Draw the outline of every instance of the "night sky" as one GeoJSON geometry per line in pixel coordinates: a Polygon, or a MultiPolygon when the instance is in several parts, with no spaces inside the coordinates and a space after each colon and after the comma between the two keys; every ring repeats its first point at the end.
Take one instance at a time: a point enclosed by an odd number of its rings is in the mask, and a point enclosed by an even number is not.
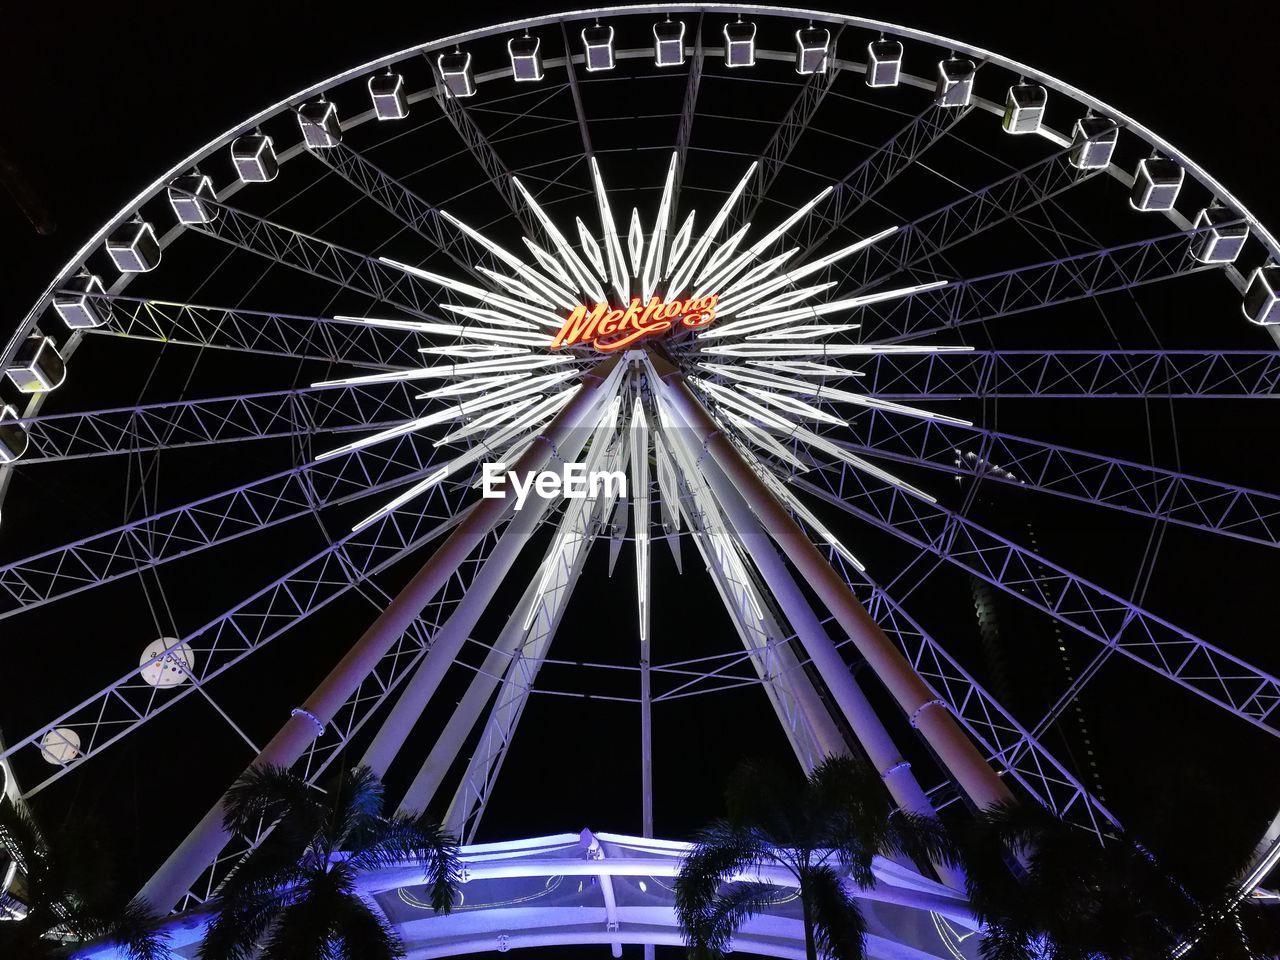
{"type": "MultiPolygon", "coordinates": [[[[390,51],[466,28],[559,8],[545,3],[447,5],[363,3],[342,11],[312,4],[13,4],[0,19],[0,67],[5,95],[0,146],[30,191],[49,235],[39,235],[17,206],[0,193],[0,326],[6,334],[85,238],[166,167],[251,113],[324,76],[390,51]]],[[[1147,123],[1214,174],[1264,222],[1280,227],[1280,196],[1274,186],[1280,127],[1274,120],[1275,36],[1259,20],[1260,4],[964,4],[832,3],[829,9],[902,22],[967,41],[1035,65],[1147,123]]],[[[1112,663],[1047,742],[1169,861],[1192,877],[1218,877],[1237,867],[1277,806],[1274,740],[1143,671],[1112,663]]],[[[161,579],[169,603],[150,606],[136,583],[121,583],[0,624],[0,727],[11,740],[118,673],[121,658],[137,658],[151,625],[189,630],[214,616],[239,585],[260,582],[282,569],[274,554],[302,557],[318,531],[291,527],[264,540],[194,557],[161,579]]],[[[195,695],[38,799],[36,813],[51,825],[66,817],[95,817],[114,828],[130,882],[143,880],[250,756],[247,746],[195,695]]],[[[639,832],[638,719],[629,705],[544,695],[529,706],[480,839],[582,829],[639,832]]],[[[1166,409],[1097,405],[1084,424],[1058,406],[1002,411],[1002,425],[1166,465],[1176,453],[1188,470],[1277,491],[1274,404],[1213,401],[1179,410],[1176,430],[1166,409]]],[[[1146,606],[1273,673],[1279,669],[1271,604],[1280,567],[1274,550],[1170,528],[1148,587],[1146,606]]],[[[683,837],[718,811],[724,776],[742,756],[787,754],[787,744],[759,690],[677,701],[655,711],[657,834],[683,837]]],[[[944,572],[922,590],[913,609],[934,630],[948,631],[960,654],[1020,718],[1034,718],[1094,652],[1088,640],[1058,641],[1048,620],[1002,595],[993,599],[1000,641],[980,636],[969,578],[944,572]]],[[[989,485],[974,492],[970,514],[1125,592],[1132,590],[1150,528],[1110,514],[1100,520],[1077,504],[989,485]]],[[[366,602],[350,599],[210,685],[252,739],[264,741],[375,614],[366,602]]],[[[12,484],[0,529],[0,562],[117,523],[137,493],[136,468],[120,460],[109,476],[88,464],[47,467],[12,484]]],[[[151,353],[143,361],[106,348],[90,375],[68,385],[64,409],[169,398],[189,380],[190,396],[278,389],[307,379],[314,371],[232,356],[202,358],[198,368],[151,353]]],[[[661,544],[654,545],[654,657],[667,660],[731,649],[737,643],[691,544],[684,544],[684,577],[661,544]]],[[[630,547],[609,580],[606,550],[597,546],[554,647],[557,658],[625,663],[635,655],[630,547]]],[[[1264,348],[1269,340],[1245,324],[1222,290],[1191,285],[1145,298],[1149,314],[1181,345],[1264,348]]],[[[158,503],[173,503],[272,471],[295,450],[265,443],[261,451],[235,451],[217,462],[182,452],[164,460],[158,503]]],[[[414,733],[423,756],[462,686],[445,687],[414,733]]],[[[625,680],[581,677],[566,666],[545,676],[547,686],[609,693],[625,680]]],[[[910,556],[876,534],[845,527],[871,555],[882,548],[893,570],[910,556]]],[[[514,600],[538,561],[532,550],[502,596],[514,600]]],[[[1076,314],[1059,314],[1058,347],[1073,347],[1076,314]]],[[[387,778],[393,790],[414,775],[417,756],[387,778]]],[[[389,590],[418,566],[413,560],[387,575],[389,590]]],[[[507,614],[495,604],[480,629],[497,629],[507,614]]],[[[296,215],[322,222],[317,197],[296,215]]],[[[284,308],[267,285],[258,302],[284,308]]]]}

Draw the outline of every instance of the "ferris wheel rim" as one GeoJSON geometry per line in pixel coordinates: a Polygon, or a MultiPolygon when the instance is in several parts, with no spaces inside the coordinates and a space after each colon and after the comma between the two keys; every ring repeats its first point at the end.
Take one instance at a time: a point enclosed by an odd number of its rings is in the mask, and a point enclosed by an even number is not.
{"type": "MultiPolygon", "coordinates": [[[[1022,64],[978,48],[923,31],[868,19],[799,8],[729,4],[659,4],[585,9],[498,24],[420,44],[342,72],[302,90],[256,114],[233,129],[217,137],[165,173],[105,224],[60,272],[18,330],[10,350],[38,320],[52,293],[82,266],[110,232],[130,218],[144,203],[161,193],[172,178],[228,144],[236,136],[308,99],[341,83],[417,55],[459,43],[522,29],[596,17],[682,12],[697,13],[752,13],[770,16],[807,17],[869,29],[882,29],[887,33],[952,49],[1017,71],[1123,124],[1128,130],[1185,164],[1185,169],[1248,220],[1255,234],[1266,246],[1272,258],[1277,258],[1277,243],[1251,213],[1202,168],[1136,121],[1069,85],[1022,64]]],[[[476,75],[477,83],[510,76],[510,67],[476,75]]],[[[344,126],[353,128],[373,118],[371,110],[345,119],[344,126]]],[[[1000,113],[1000,104],[974,96],[974,104],[989,113],[1000,113]]],[[[300,143],[280,153],[282,163],[307,151],[300,143]]],[[[902,82],[925,88],[933,86],[929,80],[904,74],[902,82]]],[[[217,196],[222,201],[244,186],[236,180],[217,196]]],[[[761,51],[768,59],[793,59],[789,52],[761,51]]],[[[1061,145],[1066,138],[1047,129],[1041,135],[1061,145]]],[[[178,226],[165,233],[164,243],[175,239],[185,228],[178,226]]],[[[548,58],[547,66],[564,66],[565,58],[548,58]]],[[[653,48],[637,48],[619,53],[650,54],[653,48]]],[[[857,69],[855,61],[837,60],[844,69],[857,69]]],[[[420,100],[431,95],[430,87],[414,95],[420,100]]],[[[0,501],[5,493],[0,483],[0,501]]],[[[132,275],[123,275],[125,284],[132,275]]]]}
{"type": "MultiPolygon", "coordinates": [[[[1173,159],[1219,199],[1243,216],[1274,262],[1280,262],[1280,243],[1261,221],[1217,179],[1184,152],[1133,117],[1081,89],[1036,68],[990,50],[925,30],[894,23],[811,8],[756,4],[688,3],[617,5],[575,9],[489,25],[416,44],[336,73],[273,103],[197,148],[142,190],[97,230],[61,269],[24,318],[0,356],[6,364],[24,334],[35,325],[58,286],[76,273],[107,236],[168,185],[174,178],[262,122],[348,80],[385,68],[408,58],[453,45],[535,27],[607,16],[673,13],[752,13],[770,16],[805,18],[888,33],[963,53],[1020,73],[1115,121],[1173,159]]],[[[477,82],[510,74],[509,66],[477,75],[477,82]]],[[[350,126],[372,119],[370,110],[344,121],[350,126]]],[[[289,150],[290,157],[307,150],[300,144],[289,150]]],[[[989,100],[983,109],[1000,109],[989,100]]],[[[928,81],[912,78],[925,87],[928,81]]],[[[1280,347],[1280,332],[1273,332],[1280,347]]]]}

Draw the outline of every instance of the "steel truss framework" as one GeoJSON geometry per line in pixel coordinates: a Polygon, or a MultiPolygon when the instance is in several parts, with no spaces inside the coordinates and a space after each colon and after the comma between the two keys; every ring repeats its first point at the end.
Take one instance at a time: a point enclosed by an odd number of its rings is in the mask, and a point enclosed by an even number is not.
{"type": "MultiPolygon", "coordinates": [[[[691,26],[680,67],[654,67],[654,48],[618,46],[614,71],[590,69],[573,15],[528,21],[565,54],[544,60],[542,85],[510,87],[510,66],[476,71],[477,97],[454,97],[437,70],[436,53],[525,28],[507,25],[414,48],[339,76],[251,119],[169,173],[96,236],[51,286],[5,354],[9,359],[30,330],[51,331],[50,299],[82,296],[79,275],[106,236],[171,199],[201,204],[206,214],[161,236],[166,263],[196,249],[262,270],[251,284],[216,266],[188,302],[169,300],[129,273],[84,296],[102,325],[55,338],[77,377],[106,342],[161,344],[160,359],[218,350],[289,370],[287,386],[74,410],[39,392],[3,421],[0,495],[18,471],[57,471],[74,459],[128,465],[152,483],[168,450],[220,456],[287,445],[290,466],[201,498],[138,496],[119,526],[5,554],[0,569],[0,619],[21,616],[110,583],[145,583],[185,557],[268,540],[289,523],[320,537],[206,623],[180,627],[173,646],[135,667],[131,650],[114,681],[4,746],[28,798],[70,775],[189,695],[200,692],[262,761],[294,764],[313,785],[332,763],[360,748],[379,771],[405,753],[406,735],[450,669],[468,673],[468,687],[400,803],[405,810],[439,806],[449,828],[474,841],[529,702],[536,694],[608,698],[548,681],[548,664],[633,678],[638,694],[611,698],[642,713],[643,831],[653,824],[651,710],[674,700],[758,687],[806,771],[832,752],[865,753],[899,806],[929,813],[940,789],[979,805],[1019,791],[1102,837],[1118,820],[1044,744],[1082,680],[1040,718],[1018,718],[909,609],[911,567],[896,573],[850,551],[860,523],[886,531],[916,552],[993,584],[1101,647],[1168,679],[1267,733],[1279,733],[1280,679],[1121,594],[970,519],[953,483],[922,486],[941,474],[1068,499],[1263,552],[1280,546],[1278,494],[968,422],[990,402],[1259,400],[1280,391],[1280,353],[1273,349],[1164,349],[1159,342],[1077,349],[1026,346],[1056,307],[1087,299],[1100,313],[1141,312],[1145,286],[1203,273],[1222,274],[1219,326],[1235,319],[1250,265],[1278,257],[1274,238],[1205,172],[1133,120],[1020,63],[915,31],[830,14],[715,6],[667,11],[691,26]],[[1038,157],[1014,169],[968,136],[1003,110],[1003,88],[1021,77],[1119,125],[1123,155],[1176,158],[1196,205],[1143,215],[1136,240],[1098,241],[1088,216],[1135,182],[1121,162],[1080,170],[1067,131],[1037,130],[1038,157]],[[377,613],[373,624],[267,744],[245,737],[224,694],[234,667],[345,597],[362,597],[377,613]],[[837,176],[812,174],[809,155],[835,106],[880,111],[855,52],[878,33],[979,64],[973,97],[958,107],[937,102],[931,75],[901,77],[911,108],[897,111],[888,140],[860,148],[837,176]],[[341,136],[331,145],[282,149],[297,192],[263,212],[255,186],[221,184],[215,199],[167,184],[250,129],[298,135],[292,107],[321,95],[342,106],[341,136]],[[628,664],[557,661],[554,642],[591,550],[634,550],[638,642],[628,664]],[[660,660],[650,647],[651,553],[669,550],[678,568],[692,544],[743,648],[711,657],[660,660]],[[581,346],[549,356],[544,346],[572,304],[717,293],[715,322],[603,356],[581,346]],[[626,476],[628,492],[602,490],[525,516],[475,493],[481,463],[502,460],[524,473],[567,461],[626,476]],[[752,71],[723,68],[722,11],[795,27],[799,17],[829,24],[835,52],[813,75],[795,77],[795,53],[758,47],[752,71]],[[702,129],[729,121],[717,91],[768,71],[769,84],[789,83],[783,116],[758,154],[702,129]],[[619,148],[614,131],[638,111],[595,115],[589,108],[648,70],[670,70],[680,93],[645,113],[665,134],[619,148]],[[474,637],[475,618],[535,530],[550,540],[497,637],[474,637]],[[431,75],[407,96],[416,128],[370,123],[364,80],[382,68],[431,75]],[[342,214],[374,210],[418,251],[406,265],[341,237],[342,214]],[[916,168],[944,180],[938,207],[908,219],[894,210],[893,181],[916,168]],[[417,140],[475,174],[446,189],[396,153],[398,137],[417,140]],[[290,225],[306,208],[307,176],[353,198],[320,225],[290,225]],[[944,175],[953,149],[986,155],[993,173],[971,189],[944,175]],[[1239,225],[1250,233],[1240,261],[1210,263],[1204,241],[1239,225]],[[362,302],[359,317],[289,311],[291,290],[307,290],[306,302],[362,302]],[[775,214],[778,184],[809,178],[815,202],[775,214]],[[652,182],[611,182],[626,155],[667,171],[652,182]],[[919,734],[937,762],[913,770],[897,744],[919,734]],[[712,160],[731,179],[708,189],[686,173],[712,160]],[[977,248],[1001,257],[1000,269],[956,269],[977,248]],[[902,708],[881,717],[861,690],[869,682],[902,708]],[[1019,316],[1023,340],[1001,349],[1002,317],[1019,316]],[[814,509],[828,503],[857,523],[832,530],[814,509]],[[146,670],[176,662],[182,680],[157,687],[146,670]],[[1216,203],[1231,217],[1208,227],[1195,214],[1216,203]],[[529,120],[561,138],[548,158],[529,120]],[[427,562],[401,593],[401,569],[409,558],[427,562]],[[488,210],[487,219],[462,224],[457,209],[488,210]],[[968,332],[991,341],[988,350],[963,347],[968,332]]],[[[630,914],[620,876],[669,877],[679,846],[660,840],[583,835],[467,848],[473,880],[530,850],[546,861],[506,877],[596,876],[603,904],[537,939],[538,920],[495,898],[480,921],[509,923],[523,943],[676,943],[666,892],[630,914]]],[[[142,893],[153,906],[199,911],[237,861],[272,828],[228,838],[213,808],[142,893]]],[[[937,956],[968,957],[973,946],[946,936],[938,918],[969,922],[946,888],[881,864],[885,884],[867,895],[932,918],[937,956]]],[[[403,927],[423,956],[496,946],[466,926],[403,927]]],[[[792,919],[779,915],[744,933],[743,949],[799,957],[792,919]]],[[[387,915],[413,902],[410,867],[366,880],[387,915]]],[[[897,918],[871,955],[919,960],[901,944],[897,918]]],[[[658,14],[635,8],[599,14],[633,26],[658,14]]],[[[1257,873],[1280,847],[1260,847],[1257,873]]]]}

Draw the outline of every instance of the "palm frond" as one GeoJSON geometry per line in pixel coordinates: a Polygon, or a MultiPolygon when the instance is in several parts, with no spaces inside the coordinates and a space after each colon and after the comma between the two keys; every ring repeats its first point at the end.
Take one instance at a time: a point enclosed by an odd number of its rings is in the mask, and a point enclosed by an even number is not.
{"type": "Polygon", "coordinates": [[[349,770],[340,771],[327,785],[328,802],[326,806],[326,817],[329,824],[328,834],[334,847],[345,847],[350,842],[359,843],[359,837],[368,830],[377,831],[384,801],[384,789],[382,783],[367,766],[361,765],[349,770]]]}
{"type": "Polygon", "coordinates": [[[835,960],[863,960],[866,931],[865,920],[857,903],[847,892],[838,873],[828,865],[807,869],[801,881],[801,894],[807,901],[816,946],[820,955],[835,960]]]}
{"type": "Polygon", "coordinates": [[[173,956],[169,943],[173,936],[163,927],[164,919],[156,914],[150,907],[137,898],[129,902],[110,923],[103,939],[107,942],[118,946],[130,960],[167,960],[173,956]]]}
{"type": "Polygon", "coordinates": [[[682,927],[687,931],[702,918],[713,902],[721,885],[734,877],[758,867],[773,857],[773,848],[768,838],[759,830],[722,820],[712,822],[695,836],[695,845],[683,862],[675,883],[675,910],[682,927]]]}
{"type": "Polygon", "coordinates": [[[747,920],[771,906],[778,898],[779,888],[772,884],[760,882],[738,882],[727,886],[707,904],[701,913],[688,924],[682,924],[690,951],[694,956],[715,960],[731,950],[733,938],[747,920]]]}
{"type": "Polygon", "coordinates": [[[336,927],[336,919],[349,892],[343,890],[341,882],[335,881],[331,874],[315,874],[305,890],[299,891],[294,900],[278,913],[261,946],[259,956],[261,960],[339,960],[339,933],[336,927]]]}
{"type": "Polygon", "coordinates": [[[338,956],[343,960],[395,960],[405,955],[405,948],[402,940],[384,919],[360,897],[353,894],[346,897],[338,904],[334,926],[338,933],[338,956]]]}
{"type": "Polygon", "coordinates": [[[318,812],[318,794],[300,777],[284,766],[266,765],[261,767],[252,767],[241,774],[228,790],[224,798],[224,827],[234,833],[255,831],[260,821],[274,822],[282,818],[314,820],[318,812]]]}
{"type": "Polygon", "coordinates": [[[197,953],[199,960],[250,960],[277,917],[292,900],[291,894],[242,899],[234,904],[223,901],[215,904],[215,912],[207,926],[197,953]]]}

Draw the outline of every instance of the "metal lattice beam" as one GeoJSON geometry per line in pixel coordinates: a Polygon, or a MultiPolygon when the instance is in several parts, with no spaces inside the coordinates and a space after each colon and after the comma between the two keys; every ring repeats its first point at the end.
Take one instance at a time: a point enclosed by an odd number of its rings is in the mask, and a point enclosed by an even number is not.
{"type": "Polygon", "coordinates": [[[486,284],[489,279],[475,268],[480,264],[487,264],[491,258],[487,251],[464,233],[446,222],[438,209],[344,142],[340,142],[328,148],[308,152],[426,241],[432,248],[445,254],[462,270],[486,284]]]}
{"type": "Polygon", "coordinates": [[[28,444],[20,463],[24,465],[125,453],[134,453],[249,440],[381,428],[420,417],[423,403],[414,399],[421,387],[403,379],[385,382],[310,388],[29,417],[18,421],[27,432],[28,444]]]}
{"type": "Polygon", "coordinates": [[[903,226],[889,237],[837,265],[833,270],[857,288],[863,289],[974,237],[1004,221],[1019,216],[1097,175],[1099,170],[1081,170],[1070,164],[1070,150],[1059,152],[1025,167],[987,186],[974,191],[903,226]]]}
{"type": "MultiPolygon", "coordinates": [[[[754,219],[775,182],[805,131],[809,129],[812,120],[841,73],[841,61],[831,56],[825,70],[809,75],[787,112],[778,123],[769,141],[760,153],[755,174],[728,218],[727,232],[730,236],[745,223],[754,219]]],[[[831,40],[831,48],[835,50],[845,27],[842,23],[836,29],[831,40]]]]}
{"type": "Polygon", "coordinates": [[[844,225],[887,184],[913,164],[969,113],[973,107],[950,108],[931,103],[925,110],[910,121],[889,140],[836,184],[830,197],[816,208],[814,215],[805,219],[796,235],[796,241],[802,252],[796,262],[806,261],[825,240],[844,225]]]}
{"type": "Polygon", "coordinates": [[[221,203],[205,200],[205,204],[217,207],[218,215],[212,222],[189,226],[192,231],[206,235],[399,309],[419,317],[432,318],[442,295],[441,289],[416,276],[361,252],[340,246],[221,203]]]}
{"type": "Polygon", "coordinates": [[[527,236],[536,239],[541,238],[543,232],[540,225],[531,216],[512,181],[512,173],[461,101],[449,94],[433,63],[431,67],[438,81],[432,93],[441,110],[504,203],[508,210],[527,236]]]}
{"type": "Polygon", "coordinates": [[[117,295],[96,296],[108,317],[107,323],[89,333],[311,360],[379,369],[408,369],[421,366],[419,348],[428,344],[417,332],[311,316],[217,306],[189,304],[117,295]]]}
{"type": "MultiPolygon", "coordinates": [[[[440,486],[409,507],[398,510],[365,529],[336,540],[324,550],[232,607],[214,620],[182,637],[196,655],[188,683],[161,689],[146,683],[135,669],[23,739],[9,745],[1,756],[7,757],[36,744],[50,729],[72,729],[80,738],[80,755],[39,782],[27,784],[27,795],[33,795],[81,765],[265,645],[367,579],[451,528],[458,520],[457,508],[463,493],[440,486]]],[[[438,625],[444,609],[437,615],[425,610],[418,619],[429,626],[438,625]]]]}
{"type": "Polygon", "coordinates": [[[864,376],[856,382],[859,390],[871,396],[896,400],[957,400],[1013,397],[1036,398],[1258,398],[1280,396],[1280,350],[1230,350],[976,351],[964,353],[879,354],[858,358],[855,369],[864,376]]]}
{"type": "MultiPolygon", "coordinates": [[[[828,439],[845,450],[922,466],[948,474],[978,477],[1273,547],[1280,546],[1280,495],[1006,433],[873,409],[864,409],[849,417],[849,426],[857,439],[842,440],[843,433],[827,430],[828,439]]],[[[834,416],[849,412],[819,401],[834,416]]],[[[797,443],[797,454],[806,450],[797,443]]]]}
{"type": "Polygon", "coordinates": [[[829,559],[859,596],[864,597],[868,613],[900,646],[915,670],[937,695],[945,700],[958,720],[981,747],[990,763],[1008,772],[1034,799],[1070,821],[1099,835],[1117,820],[1037,738],[977,682],[975,678],[886,591],[866,573],[856,571],[835,549],[827,548],[829,559]]]}
{"type": "Polygon", "coordinates": [[[423,474],[445,454],[426,439],[410,434],[322,461],[311,462],[99,532],[83,538],[0,566],[0,618],[8,617],[203,550],[243,537],[334,505],[359,499],[403,484],[423,474]]]}
{"type": "Polygon", "coordinates": [[[939,556],[1149,669],[1273,735],[1280,735],[1280,680],[1170,622],[942,506],[930,504],[841,463],[823,465],[792,483],[924,550],[939,556]]]}

